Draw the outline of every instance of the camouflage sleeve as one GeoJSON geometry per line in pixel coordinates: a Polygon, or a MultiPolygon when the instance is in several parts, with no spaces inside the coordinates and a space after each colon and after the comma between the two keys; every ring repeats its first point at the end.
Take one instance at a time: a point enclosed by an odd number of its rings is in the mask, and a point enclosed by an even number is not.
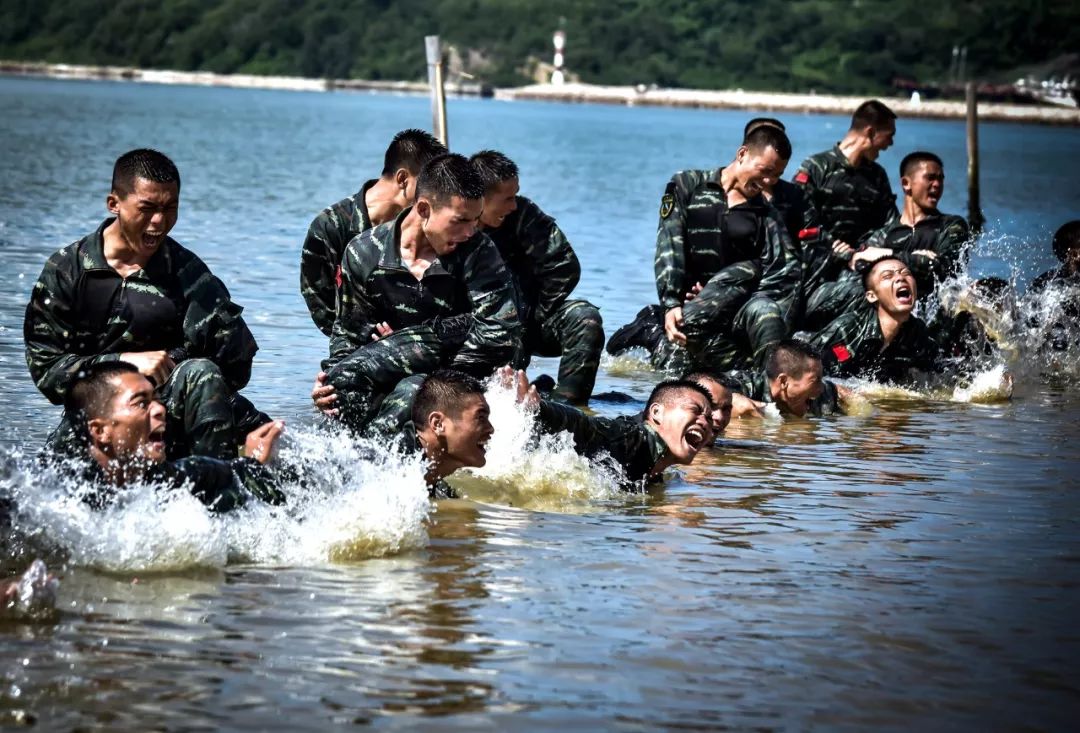
{"type": "Polygon", "coordinates": [[[829,375],[845,376],[848,371],[846,367],[854,357],[854,346],[851,342],[854,335],[850,315],[846,314],[836,319],[823,329],[809,339],[810,346],[821,354],[824,374],[829,375]]]}
{"type": "Polygon", "coordinates": [[[516,308],[514,287],[508,270],[494,243],[484,235],[479,235],[483,240],[465,259],[463,273],[474,318],[464,343],[453,359],[452,366],[476,374],[485,373],[510,361],[521,337],[521,325],[516,308]]]}
{"type": "Polygon", "coordinates": [[[657,288],[660,303],[666,312],[672,308],[682,306],[685,293],[685,270],[686,266],[684,244],[685,214],[685,203],[679,193],[676,180],[674,177],[668,184],[662,197],[656,243],[654,265],[657,288]]]}
{"type": "Polygon", "coordinates": [[[285,498],[278,488],[278,480],[273,471],[252,458],[242,458],[226,461],[206,456],[190,456],[167,465],[167,482],[177,488],[185,488],[212,512],[221,513],[232,511],[245,505],[251,496],[271,504],[284,504],[285,498]]]}
{"type": "Polygon", "coordinates": [[[257,343],[242,317],[243,308],[232,301],[226,287],[199,258],[192,256],[190,260],[182,265],[179,275],[187,305],[183,321],[186,356],[208,358],[219,367],[227,384],[234,390],[241,390],[249,382],[254,356],[258,349],[257,343]]]}
{"type": "MultiPolygon", "coordinates": [[[[876,189],[879,195],[874,204],[876,211],[874,221],[881,222],[879,228],[891,228],[900,223],[900,214],[896,205],[896,197],[892,190],[888,177],[883,168],[877,166],[879,173],[876,189]]],[[[865,243],[871,233],[867,233],[861,238],[860,245],[865,243]]],[[[849,243],[853,246],[857,243],[849,243]]]]}
{"type": "Polygon", "coordinates": [[[536,278],[540,285],[537,314],[541,320],[547,320],[551,315],[570,295],[580,280],[581,268],[578,259],[566,237],[553,219],[533,204],[521,217],[519,241],[523,243],[527,255],[536,267],[536,278]]]}
{"type": "Polygon", "coordinates": [[[799,239],[813,239],[829,245],[833,242],[833,236],[822,224],[820,209],[822,203],[825,172],[821,164],[811,157],[803,162],[793,178],[794,183],[802,188],[804,200],[803,219],[803,228],[799,239]]]}
{"type": "Polygon", "coordinates": [[[775,209],[770,207],[765,223],[762,247],[762,276],[759,287],[759,291],[775,299],[788,297],[797,292],[800,287],[802,274],[802,267],[798,251],[795,246],[780,215],[775,209]]]}
{"type": "Polygon", "coordinates": [[[889,227],[882,227],[871,231],[864,239],[862,244],[866,247],[885,247],[889,231],[889,227]]]}
{"type": "Polygon", "coordinates": [[[75,297],[74,284],[63,266],[63,258],[73,256],[65,250],[49,259],[33,288],[30,301],[25,311],[24,332],[26,362],[36,386],[53,404],[62,404],[69,382],[80,370],[93,363],[119,360],[120,353],[109,353],[90,356],[76,355],[71,339],[78,330],[72,310],[75,297]]]}
{"type": "Polygon", "coordinates": [[[966,267],[966,261],[969,253],[970,231],[966,221],[962,217],[952,216],[947,222],[940,233],[936,249],[938,256],[934,262],[935,273],[940,281],[953,276],[966,267]]]}
{"type": "Polygon", "coordinates": [[[536,418],[536,425],[541,432],[548,434],[555,434],[568,431],[574,439],[576,451],[582,455],[605,447],[605,429],[607,421],[603,418],[589,416],[576,408],[565,404],[542,400],[536,418]]]}
{"type": "Polygon", "coordinates": [[[363,235],[358,235],[346,248],[341,264],[341,284],[338,294],[338,315],[333,324],[329,346],[330,354],[329,358],[323,362],[322,369],[328,372],[339,362],[360,347],[370,342],[371,336],[379,320],[376,315],[376,310],[365,289],[365,273],[362,265],[358,243],[363,235]]]}
{"type": "Polygon", "coordinates": [[[314,323],[325,335],[330,336],[335,318],[337,290],[337,279],[339,260],[337,252],[332,243],[334,234],[329,215],[325,210],[317,216],[310,225],[302,247],[300,277],[301,293],[314,323]]]}

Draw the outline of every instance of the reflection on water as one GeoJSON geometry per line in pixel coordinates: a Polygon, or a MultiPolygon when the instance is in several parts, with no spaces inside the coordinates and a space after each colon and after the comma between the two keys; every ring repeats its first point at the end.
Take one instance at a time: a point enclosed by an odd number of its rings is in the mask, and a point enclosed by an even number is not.
{"type": "MultiPolygon", "coordinates": [[[[1080,689],[1076,675],[1080,535],[1077,525],[1080,427],[1076,351],[1035,348],[1066,333],[1043,328],[1061,302],[1021,295],[1018,318],[994,332],[1014,347],[970,385],[918,392],[864,385],[864,400],[846,416],[816,420],[739,420],[696,462],[645,493],[618,494],[609,473],[589,466],[556,439],[526,451],[529,425],[505,394],[491,394],[497,433],[486,468],[455,480],[468,498],[427,506],[417,466],[314,430],[306,395],[326,342],[308,321],[295,286],[299,244],[313,214],[369,177],[393,131],[427,123],[425,99],[0,80],[0,150],[7,174],[0,181],[0,386],[0,445],[33,451],[57,418],[30,383],[22,360],[21,317],[30,287],[48,253],[97,225],[111,160],[126,148],[155,144],[175,156],[186,179],[177,234],[227,282],[261,344],[248,396],[291,426],[290,456],[310,479],[292,492],[290,509],[210,519],[197,506],[158,508],[150,499],[106,520],[62,503],[62,485],[26,464],[5,479],[29,506],[2,539],[4,575],[22,570],[38,549],[61,577],[55,615],[42,619],[0,614],[0,726],[36,721],[42,729],[318,729],[358,723],[405,729],[657,729],[1065,728],[1074,726],[1080,689]],[[1016,379],[1010,401],[1002,381],[1005,364],[1016,379]]],[[[725,160],[745,113],[496,103],[488,100],[451,100],[451,126],[458,149],[503,148],[523,168],[523,190],[558,218],[584,262],[580,294],[600,304],[610,332],[654,297],[650,263],[658,197],[672,170],[725,160]]],[[[1074,213],[1080,152],[1073,131],[987,124],[983,130],[984,206],[995,222],[974,253],[972,269],[1026,283],[1050,265],[1049,232],[1074,213]],[[1018,164],[1013,151],[1021,133],[1029,154],[1018,164]]],[[[883,163],[891,172],[914,139],[963,171],[963,124],[903,120],[883,163]]],[[[637,358],[604,359],[597,390],[627,393],[632,403],[596,402],[605,416],[639,409],[657,376],[637,358]]],[[[830,117],[794,117],[789,122],[798,156],[832,145],[847,121],[830,117]]],[[[951,185],[942,209],[963,210],[963,191],[951,185]]],[[[532,371],[555,373],[552,360],[538,360],[532,371]]]]}

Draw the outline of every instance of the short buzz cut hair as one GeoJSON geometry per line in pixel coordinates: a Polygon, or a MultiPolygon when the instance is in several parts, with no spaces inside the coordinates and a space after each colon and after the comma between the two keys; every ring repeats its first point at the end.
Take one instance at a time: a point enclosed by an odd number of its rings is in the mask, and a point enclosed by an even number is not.
{"type": "Polygon", "coordinates": [[[808,363],[814,361],[821,362],[822,358],[820,352],[806,342],[798,339],[784,339],[772,346],[767,354],[765,370],[767,377],[770,381],[777,378],[781,373],[786,373],[795,378],[801,377],[808,370],[808,363]]]}
{"type": "Polygon", "coordinates": [[[385,153],[382,177],[391,177],[400,169],[406,169],[412,176],[417,176],[427,162],[440,155],[446,154],[448,150],[445,145],[428,132],[413,127],[396,133],[385,153]]]}
{"type": "Polygon", "coordinates": [[[1053,239],[1052,249],[1056,257],[1063,263],[1067,260],[1069,251],[1080,248],[1080,220],[1072,220],[1061,226],[1056,232],[1053,239]]]}
{"type": "Polygon", "coordinates": [[[748,121],[744,127],[744,138],[748,136],[752,131],[762,126],[770,126],[786,132],[786,127],[779,119],[768,117],[756,117],[748,121]]]}
{"type": "Polygon", "coordinates": [[[894,254],[889,254],[869,262],[860,271],[864,291],[870,289],[870,278],[875,268],[880,264],[887,261],[897,261],[905,267],[909,265],[900,257],[894,254]]]}
{"type": "Polygon", "coordinates": [[[738,383],[726,374],[713,372],[705,369],[699,369],[686,372],[679,379],[692,382],[704,386],[703,382],[711,382],[717,384],[731,392],[738,392],[740,389],[738,383]]]}
{"type": "Polygon", "coordinates": [[[715,408],[712,398],[706,389],[696,382],[684,379],[664,381],[656,385],[650,394],[645,407],[646,412],[654,404],[668,405],[679,396],[690,392],[698,394],[704,397],[710,409],[715,408]]]}
{"type": "Polygon", "coordinates": [[[139,178],[162,184],[175,183],[179,192],[181,183],[179,171],[171,159],[157,150],[144,148],[132,150],[120,156],[114,164],[111,186],[112,192],[123,197],[131,193],[135,187],[135,181],[139,178]]]}
{"type": "Polygon", "coordinates": [[[438,206],[449,203],[450,199],[455,196],[471,200],[481,200],[485,192],[483,182],[475,166],[461,154],[449,153],[434,158],[424,165],[417,179],[416,193],[417,201],[422,195],[438,206]]]}
{"type": "Polygon", "coordinates": [[[850,129],[858,131],[871,127],[878,129],[890,126],[895,126],[896,114],[882,102],[873,99],[861,103],[856,109],[852,116],[850,129]]]}
{"type": "Polygon", "coordinates": [[[927,162],[931,163],[935,163],[944,170],[944,166],[940,157],[933,153],[928,151],[915,151],[906,155],[902,160],[899,167],[900,177],[907,177],[917,165],[927,162]]]}
{"type": "Polygon", "coordinates": [[[519,177],[519,170],[516,164],[503,153],[493,150],[482,150],[471,156],[469,160],[476,169],[482,180],[486,192],[505,182],[519,177]]]}
{"type": "Polygon", "coordinates": [[[461,415],[464,398],[474,394],[483,397],[484,393],[483,385],[475,378],[458,370],[446,369],[433,372],[424,379],[413,401],[411,416],[413,423],[419,431],[426,422],[431,413],[436,411],[453,416],[461,415]]]}
{"type": "Polygon", "coordinates": [[[759,153],[770,147],[774,149],[782,160],[790,160],[792,153],[791,144],[784,130],[770,125],[760,125],[749,132],[743,140],[742,145],[752,152],[759,153]]]}
{"type": "Polygon", "coordinates": [[[110,402],[116,395],[117,391],[113,384],[114,380],[121,375],[131,373],[140,374],[138,368],[132,364],[124,361],[107,361],[92,364],[80,369],[68,386],[64,404],[65,414],[72,425],[77,426],[88,420],[105,416],[110,402]]]}

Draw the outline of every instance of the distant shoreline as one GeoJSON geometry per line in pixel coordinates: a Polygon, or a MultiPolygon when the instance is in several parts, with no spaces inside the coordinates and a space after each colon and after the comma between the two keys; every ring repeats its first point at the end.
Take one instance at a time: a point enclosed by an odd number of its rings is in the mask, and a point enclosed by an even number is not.
{"type": "MultiPolygon", "coordinates": [[[[639,89],[633,87],[603,86],[576,83],[557,86],[538,84],[520,87],[495,89],[478,83],[446,84],[446,93],[456,96],[494,97],[498,100],[612,104],[626,106],[654,106],[849,115],[865,97],[731,90],[639,89]]],[[[79,80],[129,81],[147,83],[316,92],[339,91],[366,91],[426,95],[430,89],[424,82],[330,79],[176,71],[107,66],[94,66],[11,61],[0,61],[0,76],[34,77],[79,80]]],[[[1061,107],[980,102],[978,106],[980,120],[1080,127],[1080,110],[1061,107]]],[[[931,100],[915,102],[905,98],[881,98],[902,118],[965,119],[966,103],[959,101],[931,100]]]]}

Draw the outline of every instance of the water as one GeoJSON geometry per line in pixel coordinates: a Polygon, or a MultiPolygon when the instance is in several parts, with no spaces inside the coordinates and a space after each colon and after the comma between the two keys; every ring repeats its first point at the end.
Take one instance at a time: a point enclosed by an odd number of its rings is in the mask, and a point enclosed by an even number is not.
{"type": "MultiPolygon", "coordinates": [[[[418,485],[419,467],[388,458],[367,465],[339,438],[313,434],[308,391],[327,342],[310,323],[298,292],[299,247],[312,216],[377,172],[392,133],[431,122],[426,98],[0,80],[0,448],[32,452],[58,418],[29,380],[22,357],[21,322],[30,288],[49,253],[89,232],[102,218],[112,160],[130,147],[155,146],[172,155],[184,176],[177,239],[199,254],[232,290],[260,344],[248,397],[290,425],[295,448],[319,480],[290,516],[257,507],[230,519],[208,519],[194,504],[135,502],[102,519],[65,504],[61,480],[25,471],[11,480],[35,495],[43,542],[64,547],[57,611],[44,617],[0,620],[0,725],[36,721],[42,729],[324,729],[336,724],[368,723],[384,729],[546,730],[967,728],[1058,729],[1074,726],[1079,707],[1080,586],[1080,403],[1071,377],[1048,384],[1020,365],[1013,400],[875,390],[860,415],[813,421],[735,423],[718,449],[650,494],[624,495],[555,440],[521,457],[524,418],[493,392],[497,436],[485,475],[460,481],[472,500],[444,501],[430,511],[418,485]]],[[[727,162],[747,114],[732,112],[550,105],[455,99],[448,105],[454,149],[501,148],[519,163],[524,191],[560,220],[584,266],[579,293],[601,305],[609,334],[655,297],[651,263],[658,199],[672,171],[727,162]]],[[[1057,225],[1078,215],[1080,139],[1074,130],[986,123],[981,130],[984,211],[991,223],[973,258],[973,272],[1013,277],[1020,288],[1054,263],[1048,243],[1057,225]]],[[[909,149],[938,151],[949,175],[943,211],[965,212],[963,123],[900,120],[896,146],[881,157],[891,174],[909,149]]],[[[847,122],[837,117],[789,115],[786,119],[798,159],[840,139],[847,122]]],[[[644,397],[655,377],[625,364],[606,364],[596,387],[644,397]]],[[[6,575],[26,568],[30,557],[0,561],[6,575]]],[[[541,359],[532,371],[553,371],[553,361],[541,359]]],[[[603,415],[635,408],[597,405],[603,415]]]]}

